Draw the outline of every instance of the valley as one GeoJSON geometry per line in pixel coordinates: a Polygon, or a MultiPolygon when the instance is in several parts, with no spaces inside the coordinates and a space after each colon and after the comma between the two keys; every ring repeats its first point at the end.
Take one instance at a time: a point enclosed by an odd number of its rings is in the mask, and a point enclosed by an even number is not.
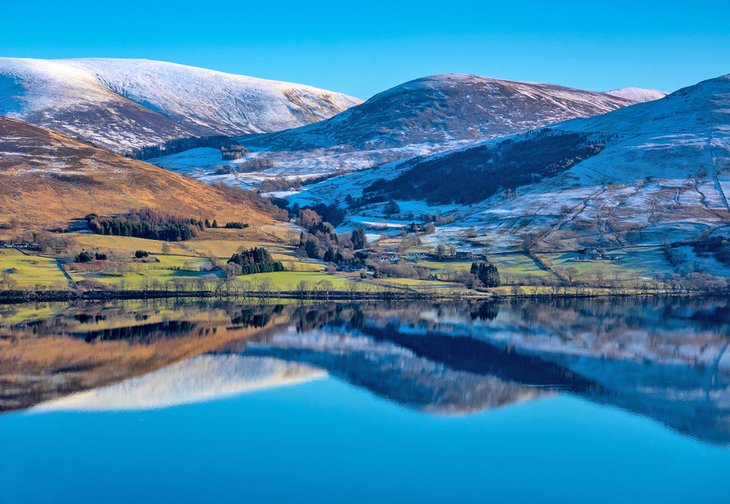
{"type": "Polygon", "coordinates": [[[433,1],[103,2],[3,2],[0,38],[0,504],[258,503],[339,504],[730,503],[730,66],[730,1],[658,2],[433,1]]]}
{"type": "MultiPolygon", "coordinates": [[[[5,59],[0,65],[18,84],[2,87],[6,116],[0,116],[0,261],[3,291],[9,299],[24,299],[44,291],[47,297],[190,295],[417,297],[567,296],[705,292],[727,289],[730,282],[730,135],[728,115],[730,80],[726,75],[668,94],[634,88],[602,93],[546,84],[523,83],[458,74],[433,75],[392,88],[362,103],[343,95],[156,62],[117,60],[71,60],[56,62],[5,59]],[[77,105],[47,92],[71,93],[69,86],[83,85],[85,98],[101,104],[100,94],[111,93],[184,129],[123,142],[104,122],[64,116],[77,105]],[[296,106],[284,120],[271,95],[251,95],[236,106],[218,96],[253,86],[257,93],[284,93],[296,106]],[[79,120],[106,136],[74,138],[58,131],[74,132],[79,120]],[[40,103],[63,107],[40,121],[29,112],[40,103]],[[127,157],[91,143],[127,150],[127,157]],[[68,77],[62,86],[54,81],[61,72],[68,77]]],[[[119,127],[136,136],[132,122],[119,127]]]]}

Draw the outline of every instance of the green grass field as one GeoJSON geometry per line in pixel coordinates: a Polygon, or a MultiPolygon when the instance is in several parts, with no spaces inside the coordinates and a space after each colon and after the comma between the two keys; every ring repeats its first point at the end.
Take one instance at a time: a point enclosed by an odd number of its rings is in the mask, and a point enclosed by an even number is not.
{"type": "MultiPolygon", "coordinates": [[[[360,280],[359,275],[328,274],[322,262],[298,259],[294,247],[284,243],[270,243],[244,239],[245,235],[236,230],[213,230],[206,238],[166,244],[167,254],[162,254],[164,242],[138,238],[76,233],[68,234],[75,242],[66,255],[74,255],[83,250],[108,252],[109,260],[85,265],[67,262],[65,268],[75,282],[86,282],[89,289],[96,283],[111,287],[128,289],[153,288],[186,280],[206,280],[217,283],[225,277],[222,270],[211,271],[213,260],[224,264],[230,256],[240,248],[262,247],[268,250],[274,259],[282,262],[287,271],[240,276],[235,282],[246,282],[253,288],[260,288],[264,284],[273,291],[297,290],[303,281],[308,290],[323,289],[322,282],[329,282],[331,289],[339,291],[364,290],[407,290],[450,292],[470,292],[455,281],[457,274],[470,270],[472,261],[444,261],[424,260],[412,264],[429,269],[437,280],[424,280],[387,278],[360,280]],[[152,255],[147,261],[135,261],[133,255],[136,250],[148,250],[152,255]]],[[[579,260],[578,254],[573,252],[540,254],[540,260],[564,278],[569,275],[578,281],[591,282],[600,277],[607,280],[648,280],[673,271],[666,259],[662,247],[630,247],[606,251],[614,260],[579,260]]],[[[4,287],[32,288],[37,285],[46,288],[66,288],[69,283],[54,258],[25,254],[13,249],[0,249],[0,272],[6,280],[4,287]]],[[[523,253],[490,254],[488,259],[497,266],[503,283],[523,285],[543,283],[535,280],[556,279],[556,275],[543,269],[530,257],[523,253]]],[[[282,233],[278,238],[291,239],[289,228],[273,228],[282,233]]]]}
{"type": "Polygon", "coordinates": [[[416,265],[422,267],[428,268],[435,277],[437,279],[442,282],[453,282],[456,276],[465,272],[469,272],[473,261],[446,261],[442,262],[438,261],[420,261],[416,263],[416,265]]]}
{"type": "Polygon", "coordinates": [[[18,287],[25,288],[40,285],[47,288],[51,287],[66,288],[68,285],[68,281],[59,268],[55,260],[51,258],[36,256],[28,256],[17,250],[11,249],[0,249],[0,274],[4,278],[9,279],[12,284],[18,287]]]}
{"type": "Polygon", "coordinates": [[[181,279],[194,279],[203,277],[220,276],[220,272],[210,272],[211,264],[207,258],[192,256],[170,255],[157,255],[152,256],[159,261],[118,263],[111,261],[102,265],[109,266],[102,271],[74,271],[70,268],[70,273],[75,282],[88,281],[98,282],[110,286],[136,289],[155,282],[166,283],[181,279]]]}
{"type": "Polygon", "coordinates": [[[554,278],[554,275],[538,267],[533,259],[525,254],[521,253],[509,253],[507,254],[494,254],[488,256],[489,261],[497,266],[501,278],[504,280],[512,278],[519,279],[526,277],[541,278],[554,278]]]}
{"type": "Polygon", "coordinates": [[[266,282],[270,282],[271,287],[276,290],[296,290],[301,282],[306,282],[308,290],[314,288],[321,282],[331,282],[333,290],[348,290],[351,280],[321,272],[297,271],[284,271],[280,272],[261,273],[241,276],[237,280],[244,282],[248,282],[253,285],[260,285],[266,282]]]}
{"type": "Polygon", "coordinates": [[[419,291],[434,291],[454,293],[459,292],[471,292],[462,285],[455,283],[427,280],[400,278],[381,278],[376,280],[377,284],[387,287],[397,287],[406,288],[419,291]]]}

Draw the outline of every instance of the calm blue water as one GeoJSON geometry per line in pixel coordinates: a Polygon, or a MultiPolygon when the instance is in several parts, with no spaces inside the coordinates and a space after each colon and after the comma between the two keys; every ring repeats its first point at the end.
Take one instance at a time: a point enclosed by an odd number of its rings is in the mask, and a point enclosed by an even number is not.
{"type": "Polygon", "coordinates": [[[656,422],[563,394],[467,416],[428,415],[406,409],[337,380],[326,378],[299,385],[246,394],[214,402],[149,411],[102,413],[13,413],[0,416],[0,500],[3,504],[65,502],[320,502],[324,503],[427,502],[730,502],[730,450],[679,435],[656,422]]]}
{"type": "Polygon", "coordinates": [[[9,306],[0,307],[0,504],[65,503],[422,503],[550,502],[730,503],[730,303],[728,299],[616,299],[433,303],[238,304],[234,302],[185,300],[9,306]]]}

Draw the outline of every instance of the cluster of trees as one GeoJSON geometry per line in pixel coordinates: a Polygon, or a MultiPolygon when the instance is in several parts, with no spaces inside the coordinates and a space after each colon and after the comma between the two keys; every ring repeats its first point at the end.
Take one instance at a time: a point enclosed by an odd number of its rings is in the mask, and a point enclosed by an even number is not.
{"type": "Polygon", "coordinates": [[[692,244],[693,251],[699,256],[704,257],[713,256],[717,261],[730,266],[730,239],[722,236],[715,236],[696,242],[692,244]]]}
{"type": "Polygon", "coordinates": [[[286,191],[298,189],[302,188],[303,182],[301,178],[288,179],[283,177],[279,177],[275,178],[268,178],[262,181],[259,186],[261,192],[265,193],[281,191],[286,191]]]}
{"type": "Polygon", "coordinates": [[[391,199],[384,205],[383,210],[384,214],[389,215],[395,215],[400,214],[401,211],[399,206],[396,201],[395,201],[391,199]]]}
{"type": "Polygon", "coordinates": [[[95,214],[88,214],[86,219],[90,229],[95,233],[105,235],[126,236],[168,241],[181,241],[188,240],[194,237],[205,228],[205,222],[195,219],[189,219],[181,218],[150,209],[134,210],[122,215],[113,217],[102,217],[95,214]]]}
{"type": "Polygon", "coordinates": [[[233,254],[228,261],[228,265],[234,265],[232,274],[247,274],[273,272],[284,271],[283,263],[274,260],[268,251],[263,248],[255,247],[250,249],[243,249],[233,254]],[[241,270],[237,270],[236,266],[241,270]]]}
{"type": "Polygon", "coordinates": [[[471,275],[475,276],[485,287],[498,287],[500,284],[500,276],[497,267],[493,264],[487,261],[483,262],[476,262],[472,263],[470,270],[471,275]]]}
{"type": "Polygon", "coordinates": [[[369,260],[367,264],[373,271],[373,278],[402,278],[428,280],[433,277],[429,269],[409,263],[405,261],[391,262],[381,262],[369,260]]]}
{"type": "Polygon", "coordinates": [[[411,162],[411,167],[393,180],[379,179],[363,190],[365,203],[383,201],[396,197],[400,199],[423,199],[433,204],[446,204],[450,203],[469,204],[484,200],[498,193],[554,176],[568,169],[577,163],[598,153],[604,148],[604,143],[594,141],[582,133],[555,133],[545,129],[519,141],[508,139],[496,145],[481,145],[445,156],[424,160],[417,159],[411,162]]]}
{"type": "Polygon", "coordinates": [[[427,222],[424,224],[418,224],[412,221],[405,229],[406,233],[421,234],[431,234],[435,232],[435,225],[431,222],[427,222]]]}
{"type": "Polygon", "coordinates": [[[171,140],[161,144],[146,146],[132,150],[127,156],[136,159],[144,160],[185,151],[190,149],[206,147],[211,148],[219,148],[230,147],[238,144],[233,138],[220,135],[213,136],[193,137],[171,140]]]}
{"type": "Polygon", "coordinates": [[[247,155],[249,151],[242,145],[235,144],[233,145],[224,145],[220,147],[222,160],[236,160],[241,159],[247,155]]]}
{"type": "Polygon", "coordinates": [[[330,224],[334,227],[339,226],[344,220],[346,216],[346,211],[334,205],[328,205],[320,203],[312,206],[308,206],[300,208],[298,204],[295,203],[292,210],[293,215],[301,219],[302,212],[309,210],[313,212],[319,216],[319,220],[330,224]]]}
{"type": "MultiPolygon", "coordinates": [[[[336,233],[333,223],[328,221],[313,208],[299,209],[297,223],[306,230],[300,234],[299,247],[303,254],[310,258],[319,259],[333,263],[352,260],[354,257],[353,250],[364,248],[367,244],[364,232],[361,228],[356,230],[350,235],[336,233]]],[[[337,222],[340,218],[339,213],[334,211],[335,207],[318,206],[337,222]]]]}
{"type": "Polygon", "coordinates": [[[357,250],[362,249],[367,247],[368,245],[367,239],[363,228],[358,226],[353,232],[351,236],[351,241],[354,249],[357,250]]]}
{"type": "Polygon", "coordinates": [[[249,227],[250,226],[246,223],[240,222],[227,222],[224,226],[224,228],[229,229],[244,229],[249,227]]]}
{"type": "Polygon", "coordinates": [[[665,242],[663,245],[663,253],[666,260],[675,268],[675,272],[684,273],[700,269],[698,266],[699,261],[694,260],[690,260],[689,247],[691,247],[693,253],[699,258],[711,258],[727,266],[730,266],[730,239],[722,236],[712,236],[707,238],[689,243],[671,243],[665,242]]]}
{"type": "Polygon", "coordinates": [[[87,251],[83,251],[75,256],[75,261],[79,263],[87,263],[93,260],[103,261],[107,260],[107,254],[99,252],[92,253],[87,251]]]}
{"type": "Polygon", "coordinates": [[[30,240],[26,240],[37,245],[37,250],[47,254],[52,254],[59,255],[68,253],[73,247],[75,243],[72,239],[62,234],[41,231],[37,232],[32,232],[30,240]]]}
{"type": "MultiPolygon", "coordinates": [[[[310,177],[303,179],[299,177],[293,178],[280,177],[272,178],[268,178],[262,181],[259,187],[261,192],[265,193],[279,191],[287,191],[301,188],[305,185],[312,185],[326,180],[335,176],[339,176],[344,173],[339,171],[332,174],[328,174],[316,177],[310,177]]],[[[250,163],[255,163],[261,166],[255,166],[256,171],[274,167],[274,162],[267,158],[253,158],[241,164],[242,166],[246,166],[250,163]]],[[[292,214],[296,216],[296,211],[292,214]]],[[[349,197],[350,201],[353,198],[349,197]]]]}

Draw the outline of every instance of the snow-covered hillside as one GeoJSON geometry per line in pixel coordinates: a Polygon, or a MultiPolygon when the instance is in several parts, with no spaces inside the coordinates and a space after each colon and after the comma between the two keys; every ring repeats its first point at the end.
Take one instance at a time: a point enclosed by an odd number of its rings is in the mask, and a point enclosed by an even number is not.
{"type": "Polygon", "coordinates": [[[0,114],[22,119],[37,125],[79,136],[118,151],[156,144],[175,138],[215,134],[232,135],[268,132],[297,127],[328,118],[361,102],[349,96],[302,85],[259,79],[170,63],[146,60],[103,59],[49,60],[0,58],[0,114]]]}
{"type": "MultiPolygon", "coordinates": [[[[430,157],[393,164],[313,185],[296,198],[302,203],[313,200],[342,201],[347,194],[357,199],[376,179],[391,179],[369,195],[370,199],[403,199],[403,194],[421,203],[403,202],[400,208],[453,214],[460,224],[441,232],[458,236],[458,227],[475,230],[479,240],[495,250],[519,247],[526,234],[538,238],[538,245],[553,249],[568,249],[578,246],[619,246],[627,244],[652,244],[697,238],[715,232],[728,234],[730,227],[730,78],[730,74],[682,89],[662,99],[636,105],[591,118],[571,120],[537,131],[494,140],[430,157]],[[551,167],[541,165],[552,154],[556,137],[576,140],[574,153],[563,143],[559,163],[551,167]],[[588,144],[594,147],[590,154],[578,156],[579,149],[588,144]],[[522,182],[514,183],[520,165],[524,170],[522,182]],[[521,157],[505,156],[504,152],[521,152],[521,157]],[[446,204],[451,187],[453,204],[446,204]],[[426,204],[425,199],[441,205],[426,204]]],[[[364,205],[354,211],[377,215],[380,205],[364,205]]]]}
{"type": "Polygon", "coordinates": [[[652,89],[648,89],[632,87],[622,88],[608,91],[607,94],[632,100],[636,102],[646,102],[661,99],[669,94],[666,92],[652,89]]]}
{"type": "Polygon", "coordinates": [[[243,140],[253,153],[245,159],[224,163],[213,149],[208,151],[209,159],[201,159],[200,153],[181,154],[155,160],[160,165],[199,177],[246,184],[268,177],[285,176],[306,178],[341,171],[358,170],[417,155],[426,155],[491,138],[520,132],[572,118],[593,116],[632,104],[633,100],[601,93],[548,84],[516,82],[462,74],[446,74],[426,77],[403,84],[378,94],[359,106],[353,107],[325,121],[294,129],[243,140]],[[226,165],[228,174],[209,177],[219,165],[226,165]],[[267,167],[263,169],[251,169],[251,163],[267,167]]]}

